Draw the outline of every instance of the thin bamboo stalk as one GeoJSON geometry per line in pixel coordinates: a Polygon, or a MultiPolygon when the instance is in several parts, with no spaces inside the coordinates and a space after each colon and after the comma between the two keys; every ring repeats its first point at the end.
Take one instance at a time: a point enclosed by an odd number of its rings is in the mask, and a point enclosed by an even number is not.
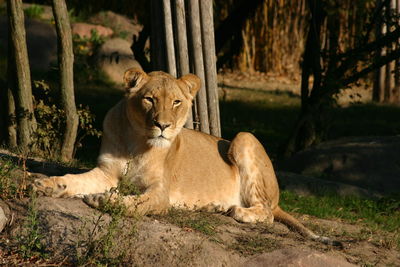
{"type": "MultiPolygon", "coordinates": [[[[201,34],[201,24],[200,19],[199,0],[189,0],[188,3],[189,21],[190,29],[189,33],[191,38],[191,49],[190,49],[194,73],[203,81],[205,80],[204,66],[202,45],[201,34]]],[[[210,133],[208,114],[207,105],[207,99],[206,90],[204,82],[202,84],[197,96],[197,104],[198,114],[200,122],[200,130],[206,133],[210,133]]]]}
{"type": "Polygon", "coordinates": [[[166,63],[167,71],[170,74],[175,77],[177,76],[176,64],[175,53],[174,44],[173,27],[172,22],[171,5],[170,0],[163,0],[162,7],[163,5],[163,12],[165,40],[166,63]]]}
{"type": "MultiPolygon", "coordinates": [[[[174,13],[175,20],[174,21],[174,28],[176,39],[175,37],[176,45],[176,51],[177,75],[180,77],[190,72],[188,52],[188,44],[186,27],[185,8],[184,0],[176,0],[172,1],[172,5],[174,13]]],[[[193,116],[192,112],[189,112],[188,118],[185,125],[186,128],[193,129],[193,116]]]]}
{"type": "Polygon", "coordinates": [[[221,131],[219,117],[218,87],[217,80],[216,62],[215,43],[214,36],[213,15],[213,11],[212,0],[201,0],[200,3],[202,39],[203,43],[203,52],[204,62],[205,76],[207,95],[207,100],[208,112],[210,124],[210,134],[217,136],[221,136],[221,131]]]}

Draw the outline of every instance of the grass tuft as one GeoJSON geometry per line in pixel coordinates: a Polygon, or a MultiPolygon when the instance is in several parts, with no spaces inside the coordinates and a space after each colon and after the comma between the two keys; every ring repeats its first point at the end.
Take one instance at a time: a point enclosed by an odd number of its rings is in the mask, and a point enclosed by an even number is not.
{"type": "Polygon", "coordinates": [[[191,211],[180,209],[175,208],[171,208],[168,213],[164,216],[154,216],[161,220],[165,220],[169,223],[176,225],[188,231],[195,231],[199,232],[208,236],[215,236],[217,232],[217,227],[221,225],[222,221],[215,215],[207,212],[191,211]]]}
{"type": "Polygon", "coordinates": [[[245,256],[249,256],[266,252],[272,251],[278,248],[279,246],[275,240],[267,238],[264,236],[257,235],[252,236],[248,235],[240,235],[236,237],[236,242],[229,246],[232,250],[233,249],[241,254],[245,256]]]}

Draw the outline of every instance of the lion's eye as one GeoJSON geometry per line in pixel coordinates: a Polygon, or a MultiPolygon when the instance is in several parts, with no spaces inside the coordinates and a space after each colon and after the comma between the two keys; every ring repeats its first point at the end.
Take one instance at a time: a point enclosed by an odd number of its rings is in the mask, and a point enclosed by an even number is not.
{"type": "Polygon", "coordinates": [[[177,106],[181,104],[181,100],[175,100],[173,103],[174,106],[177,106]]]}
{"type": "Polygon", "coordinates": [[[148,102],[152,104],[153,104],[154,101],[152,97],[144,97],[143,99],[148,102]]]}

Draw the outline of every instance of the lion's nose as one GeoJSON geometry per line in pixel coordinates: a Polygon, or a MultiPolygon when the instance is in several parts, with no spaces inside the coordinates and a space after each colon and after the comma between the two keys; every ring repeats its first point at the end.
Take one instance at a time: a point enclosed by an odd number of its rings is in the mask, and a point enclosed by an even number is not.
{"type": "Polygon", "coordinates": [[[164,130],[170,126],[171,126],[171,124],[163,123],[157,122],[159,121],[154,120],[153,122],[155,126],[161,129],[162,132],[164,130]]]}

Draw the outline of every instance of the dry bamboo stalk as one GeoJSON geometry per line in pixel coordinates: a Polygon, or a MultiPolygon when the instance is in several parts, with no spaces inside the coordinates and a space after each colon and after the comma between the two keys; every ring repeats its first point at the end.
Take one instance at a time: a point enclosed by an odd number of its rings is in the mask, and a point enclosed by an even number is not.
{"type": "Polygon", "coordinates": [[[213,15],[213,11],[212,0],[201,0],[200,3],[201,25],[201,32],[203,44],[204,67],[205,71],[205,76],[207,95],[207,101],[208,111],[210,126],[210,134],[217,136],[221,136],[220,119],[219,112],[218,89],[217,79],[216,62],[215,42],[214,37],[213,15]]]}
{"type": "Polygon", "coordinates": [[[167,69],[166,69],[168,73],[175,77],[177,76],[176,67],[175,53],[174,44],[173,28],[172,23],[171,7],[170,0],[163,0],[162,6],[163,6],[164,31],[165,35],[166,65],[167,69]]]}
{"type": "MultiPolygon", "coordinates": [[[[155,70],[156,68],[157,55],[157,51],[156,32],[156,22],[152,19],[151,23],[150,38],[150,47],[151,51],[150,56],[151,66],[152,70],[155,70]]],[[[155,4],[153,3],[157,0],[152,0],[151,3],[150,8],[151,18],[154,18],[156,14],[155,8],[155,4]]]]}
{"type": "MultiPolygon", "coordinates": [[[[176,45],[176,50],[177,74],[179,77],[189,73],[190,71],[188,53],[186,24],[184,0],[176,0],[172,2],[175,18],[174,25],[176,45]]],[[[185,125],[186,128],[193,129],[193,117],[192,112],[189,112],[188,118],[185,125]]]]}
{"type": "Polygon", "coordinates": [[[190,49],[192,61],[194,72],[201,80],[202,84],[197,96],[197,106],[198,114],[200,122],[200,130],[206,133],[210,133],[207,106],[207,99],[205,86],[204,82],[205,80],[204,67],[202,47],[201,32],[200,15],[199,4],[198,0],[188,0],[188,6],[190,31],[191,43],[191,49],[190,49]]]}

